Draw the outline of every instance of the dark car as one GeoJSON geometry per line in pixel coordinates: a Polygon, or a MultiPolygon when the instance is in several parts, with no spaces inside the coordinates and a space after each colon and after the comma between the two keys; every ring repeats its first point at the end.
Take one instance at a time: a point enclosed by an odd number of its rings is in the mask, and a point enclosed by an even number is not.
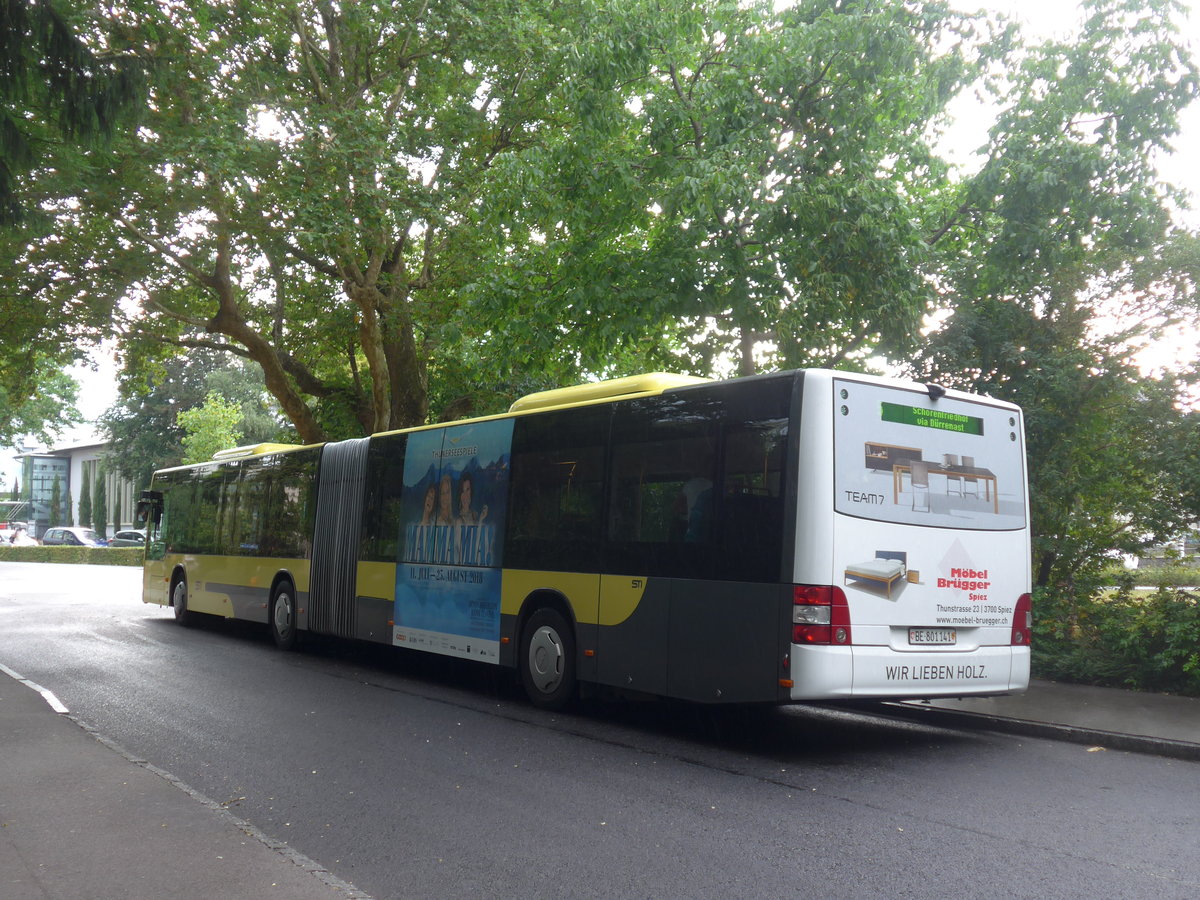
{"type": "Polygon", "coordinates": [[[108,542],[108,546],[113,547],[143,547],[145,544],[145,531],[136,530],[125,530],[116,532],[108,542]]]}
{"type": "Polygon", "coordinates": [[[107,545],[107,541],[99,536],[94,530],[80,527],[54,527],[46,530],[42,537],[42,545],[47,546],[79,546],[102,547],[107,545]]]}

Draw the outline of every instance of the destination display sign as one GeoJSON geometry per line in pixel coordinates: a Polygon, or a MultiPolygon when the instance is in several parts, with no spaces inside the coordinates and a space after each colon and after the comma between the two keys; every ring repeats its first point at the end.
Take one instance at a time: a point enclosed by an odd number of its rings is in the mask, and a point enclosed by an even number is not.
{"type": "Polygon", "coordinates": [[[965,434],[984,435],[984,420],[978,417],[937,409],[923,408],[889,402],[881,402],[881,417],[882,421],[916,426],[965,434]]]}

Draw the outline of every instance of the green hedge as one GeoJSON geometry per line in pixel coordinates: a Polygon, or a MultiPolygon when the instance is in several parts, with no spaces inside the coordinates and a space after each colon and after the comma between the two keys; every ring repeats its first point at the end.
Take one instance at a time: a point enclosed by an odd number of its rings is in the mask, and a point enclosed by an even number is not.
{"type": "Polygon", "coordinates": [[[1132,589],[1133,577],[1127,576],[1115,591],[1101,591],[1083,598],[1043,588],[1034,597],[1033,673],[1038,677],[1088,684],[1200,696],[1200,593],[1164,586],[1149,594],[1139,594],[1132,589]]]}
{"type": "Polygon", "coordinates": [[[144,550],[139,547],[120,548],[65,546],[23,546],[17,547],[0,545],[0,562],[43,562],[100,565],[127,566],[142,566],[144,550]]]}
{"type": "Polygon", "coordinates": [[[1200,587],[1200,565],[1170,564],[1172,565],[1152,566],[1130,570],[1118,565],[1107,568],[1102,575],[1102,582],[1111,587],[1118,587],[1130,578],[1138,585],[1156,588],[1163,587],[1200,587]]]}

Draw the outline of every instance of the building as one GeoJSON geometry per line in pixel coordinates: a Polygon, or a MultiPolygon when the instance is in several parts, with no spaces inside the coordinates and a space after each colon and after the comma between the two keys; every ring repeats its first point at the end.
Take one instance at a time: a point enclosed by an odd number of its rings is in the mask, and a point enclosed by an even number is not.
{"type": "Polygon", "coordinates": [[[20,487],[21,499],[28,502],[35,535],[39,536],[53,524],[89,524],[80,522],[81,492],[86,471],[88,488],[94,494],[98,477],[104,481],[106,509],[105,537],[121,529],[135,527],[133,520],[136,502],[135,489],[131,482],[101,466],[109,445],[103,442],[91,442],[59,449],[23,452],[16,457],[21,463],[20,487]],[[51,522],[57,492],[57,521],[51,522]]]}
{"type": "Polygon", "coordinates": [[[1175,565],[1200,566],[1200,531],[1194,530],[1186,533],[1167,543],[1151,547],[1138,562],[1138,569],[1149,569],[1175,565]]]}

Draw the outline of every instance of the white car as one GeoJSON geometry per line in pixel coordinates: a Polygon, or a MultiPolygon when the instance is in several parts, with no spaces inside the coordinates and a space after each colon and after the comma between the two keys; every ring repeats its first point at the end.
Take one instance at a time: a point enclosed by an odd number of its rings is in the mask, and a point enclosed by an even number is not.
{"type": "Polygon", "coordinates": [[[27,530],[22,526],[13,530],[8,541],[12,546],[38,546],[39,542],[29,534],[27,530]]]}

